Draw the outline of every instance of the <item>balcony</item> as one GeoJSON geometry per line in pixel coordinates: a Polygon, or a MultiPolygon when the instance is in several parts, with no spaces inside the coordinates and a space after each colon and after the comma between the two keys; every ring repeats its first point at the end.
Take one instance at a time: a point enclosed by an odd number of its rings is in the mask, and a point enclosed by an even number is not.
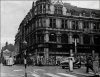
{"type": "Polygon", "coordinates": [[[90,31],[93,33],[100,33],[100,29],[94,29],[90,31]]]}

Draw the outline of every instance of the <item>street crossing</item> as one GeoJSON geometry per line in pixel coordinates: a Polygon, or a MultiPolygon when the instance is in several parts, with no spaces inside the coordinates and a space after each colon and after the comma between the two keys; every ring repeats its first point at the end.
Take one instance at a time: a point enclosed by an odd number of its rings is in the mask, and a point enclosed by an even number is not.
{"type": "Polygon", "coordinates": [[[62,75],[68,77],[78,77],[73,75],[63,73],[59,73],[57,74],[62,75]]]}
{"type": "MultiPolygon", "coordinates": [[[[90,71],[90,74],[82,73],[76,71],[69,73],[71,72],[66,72],[58,69],[54,70],[55,69],[51,70],[50,70],[46,68],[40,68],[28,69],[27,67],[27,77],[85,77],[93,75],[90,71]]],[[[9,71],[3,71],[1,72],[1,76],[0,77],[24,77],[25,75],[25,70],[22,68],[17,68],[12,70],[12,67],[11,70],[9,70],[11,68],[8,69],[9,71]]],[[[100,73],[99,74],[100,76],[100,73]]]]}
{"type": "MultiPolygon", "coordinates": [[[[66,73],[58,73],[54,74],[50,73],[44,73],[44,77],[76,77],[78,76],[68,74],[66,73]]],[[[42,77],[40,76],[35,74],[35,73],[31,74],[34,76],[32,77],[42,77]]]]}

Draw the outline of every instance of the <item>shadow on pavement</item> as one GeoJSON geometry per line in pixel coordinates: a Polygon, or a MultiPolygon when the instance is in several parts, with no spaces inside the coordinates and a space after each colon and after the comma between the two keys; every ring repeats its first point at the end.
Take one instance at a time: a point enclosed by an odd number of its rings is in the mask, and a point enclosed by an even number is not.
{"type": "Polygon", "coordinates": [[[95,75],[93,76],[86,76],[89,77],[100,77],[99,75],[95,75]]]}

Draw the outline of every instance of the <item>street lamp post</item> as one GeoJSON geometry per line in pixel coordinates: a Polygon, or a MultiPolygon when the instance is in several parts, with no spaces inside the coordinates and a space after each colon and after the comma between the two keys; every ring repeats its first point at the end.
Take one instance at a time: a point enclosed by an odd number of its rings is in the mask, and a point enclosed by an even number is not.
{"type": "Polygon", "coordinates": [[[75,56],[77,53],[77,39],[75,37],[75,56]]]}
{"type": "Polygon", "coordinates": [[[75,58],[77,55],[77,39],[79,38],[78,35],[74,35],[73,38],[75,39],[74,43],[75,49],[75,58]]]}
{"type": "Polygon", "coordinates": [[[27,66],[27,59],[26,61],[27,56],[26,52],[27,50],[26,49],[27,43],[24,39],[23,45],[24,43],[25,48],[24,53],[25,57],[24,55],[24,59],[25,71],[25,77],[27,77],[27,70],[26,72],[27,66]]]}

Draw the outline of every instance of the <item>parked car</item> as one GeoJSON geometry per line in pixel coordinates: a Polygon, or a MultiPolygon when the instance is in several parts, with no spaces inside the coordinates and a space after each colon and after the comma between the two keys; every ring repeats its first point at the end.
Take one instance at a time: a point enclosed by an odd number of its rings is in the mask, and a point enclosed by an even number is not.
{"type": "MultiPolygon", "coordinates": [[[[69,66],[69,62],[68,57],[67,59],[61,62],[60,65],[62,68],[62,69],[70,67],[69,66]]],[[[81,62],[80,62],[77,60],[76,59],[73,63],[73,67],[76,68],[76,67],[79,68],[81,67],[81,62]]]]}

